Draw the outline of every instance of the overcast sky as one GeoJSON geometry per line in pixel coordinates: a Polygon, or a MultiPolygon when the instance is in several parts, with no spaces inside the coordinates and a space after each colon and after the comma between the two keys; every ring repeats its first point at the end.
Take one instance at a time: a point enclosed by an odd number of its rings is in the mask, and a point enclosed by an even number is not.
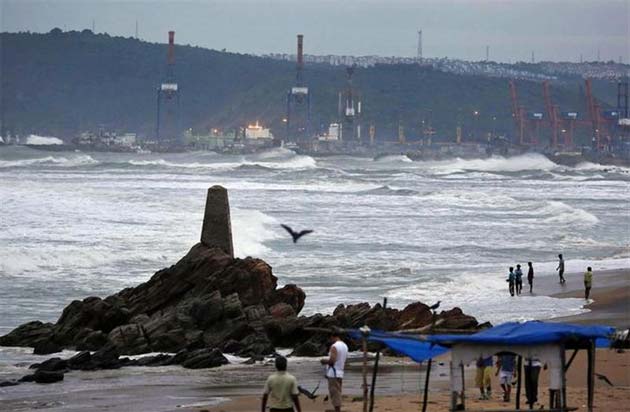
{"type": "Polygon", "coordinates": [[[335,54],[399,56],[416,56],[417,29],[423,29],[424,57],[446,57],[480,60],[485,58],[487,44],[490,48],[490,59],[500,61],[529,61],[534,50],[536,60],[579,61],[581,54],[585,60],[597,60],[598,49],[602,60],[618,60],[621,56],[625,64],[630,60],[630,0],[302,0],[117,0],[0,0],[1,30],[10,32],[23,31],[46,32],[56,27],[66,30],[80,30],[91,27],[94,19],[96,32],[106,32],[111,35],[134,36],[136,18],[139,23],[139,38],[153,42],[166,42],[167,30],[175,30],[177,43],[245,53],[294,53],[295,35],[302,32],[305,36],[305,54],[335,54]]]}

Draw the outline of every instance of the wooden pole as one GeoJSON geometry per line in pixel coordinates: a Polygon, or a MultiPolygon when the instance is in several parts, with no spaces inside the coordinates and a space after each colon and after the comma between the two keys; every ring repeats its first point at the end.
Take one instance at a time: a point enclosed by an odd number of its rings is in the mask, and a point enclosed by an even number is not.
{"type": "Polygon", "coordinates": [[[423,398],[423,401],[422,412],[426,412],[428,401],[428,396],[429,382],[432,363],[432,359],[429,359],[427,364],[427,368],[425,382],[423,398]]]}
{"type": "Polygon", "coordinates": [[[462,382],[461,402],[462,407],[461,410],[465,410],[465,385],[464,364],[462,363],[460,363],[461,374],[462,382]]]}
{"type": "Polygon", "coordinates": [[[563,344],[561,350],[561,379],[560,402],[560,411],[565,412],[567,407],[566,396],[566,369],[567,371],[566,362],[566,350],[563,344]]]}
{"type": "Polygon", "coordinates": [[[587,411],[592,412],[594,404],[594,380],[595,358],[596,351],[593,340],[589,344],[587,356],[588,356],[587,377],[587,388],[588,392],[587,405],[587,411]]]}
{"type": "Polygon", "coordinates": [[[363,377],[363,412],[368,412],[368,395],[367,372],[367,337],[364,335],[362,339],[363,359],[363,369],[362,373],[363,377]]]}
{"type": "MultiPolygon", "coordinates": [[[[377,350],[373,369],[372,380],[370,389],[369,406],[369,412],[372,412],[374,407],[374,398],[376,382],[378,370],[380,355],[380,346],[378,350],[377,350]]],[[[383,312],[387,306],[387,297],[384,297],[383,302],[383,312]]]]}
{"type": "Polygon", "coordinates": [[[522,356],[519,355],[517,359],[517,380],[516,401],[516,409],[519,410],[520,408],[521,385],[522,375],[522,356]]]}

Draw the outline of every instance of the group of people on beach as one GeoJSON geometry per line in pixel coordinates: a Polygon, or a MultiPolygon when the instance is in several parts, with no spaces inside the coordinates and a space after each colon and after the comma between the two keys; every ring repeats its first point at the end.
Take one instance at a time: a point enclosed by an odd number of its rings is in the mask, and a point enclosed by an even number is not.
{"type": "MultiPolygon", "coordinates": [[[[509,284],[509,292],[511,296],[520,295],[522,291],[523,281],[522,282],[523,273],[520,264],[516,264],[516,271],[513,267],[509,267],[509,272],[507,281],[509,284]]],[[[533,288],[534,270],[532,262],[528,262],[528,271],[527,278],[529,285],[529,292],[533,294],[533,288]]]]}
{"type": "MultiPolygon", "coordinates": [[[[500,384],[503,394],[502,398],[504,402],[510,402],[512,387],[517,376],[516,359],[516,355],[509,353],[502,353],[497,355],[496,364],[496,369],[493,375],[493,355],[485,358],[481,357],[477,361],[476,384],[480,391],[480,400],[489,400],[492,396],[492,376],[498,376],[500,384]]],[[[540,372],[543,366],[540,360],[536,358],[525,358],[524,370],[525,374],[525,388],[527,403],[531,406],[538,402],[538,383],[540,372]]]]}
{"type": "MultiPolygon", "coordinates": [[[[522,282],[523,273],[520,264],[517,264],[515,270],[514,267],[509,267],[509,271],[507,280],[508,284],[508,289],[511,296],[520,295],[522,291],[523,280],[522,282]]],[[[584,276],[585,299],[588,300],[590,296],[590,291],[592,287],[592,268],[588,266],[584,276]]],[[[564,276],[565,268],[565,261],[562,254],[558,254],[559,261],[556,270],[559,276],[559,282],[562,286],[566,284],[566,280],[564,276]]],[[[528,262],[528,268],[527,279],[529,286],[529,290],[530,294],[533,293],[534,270],[532,262],[528,262]]]]}
{"type": "MultiPolygon", "coordinates": [[[[299,386],[296,378],[287,372],[287,358],[278,355],[275,359],[276,371],[269,376],[265,384],[261,405],[261,411],[265,412],[268,405],[270,412],[301,412],[301,407],[298,395],[302,393],[309,397],[314,398],[313,394],[299,386]]],[[[346,360],[348,353],[348,347],[337,332],[333,331],[330,335],[331,342],[328,357],[321,359],[321,364],[325,366],[325,375],[328,385],[328,397],[333,407],[335,412],[341,412],[342,396],[342,385],[346,360]]]]}

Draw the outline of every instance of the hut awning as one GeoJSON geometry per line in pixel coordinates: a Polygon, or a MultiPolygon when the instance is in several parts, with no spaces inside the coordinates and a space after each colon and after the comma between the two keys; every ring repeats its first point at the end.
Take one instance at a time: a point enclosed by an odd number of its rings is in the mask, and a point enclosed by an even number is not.
{"type": "MultiPolygon", "coordinates": [[[[558,344],[575,344],[586,341],[595,341],[597,347],[606,347],[610,345],[609,337],[614,333],[615,329],[607,326],[586,326],[561,323],[549,323],[537,321],[531,321],[523,323],[510,322],[470,335],[428,335],[422,336],[404,335],[392,332],[371,331],[367,337],[369,341],[381,342],[396,352],[407,356],[417,362],[421,362],[440,355],[449,351],[451,347],[459,345],[483,345],[507,347],[558,344]]],[[[358,330],[354,330],[351,335],[356,338],[360,338],[362,333],[358,330]]]]}

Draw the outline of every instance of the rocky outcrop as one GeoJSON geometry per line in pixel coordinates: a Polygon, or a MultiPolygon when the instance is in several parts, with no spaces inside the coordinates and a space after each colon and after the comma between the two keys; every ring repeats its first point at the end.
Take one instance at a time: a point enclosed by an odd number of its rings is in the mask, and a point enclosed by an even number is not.
{"type": "MultiPolygon", "coordinates": [[[[253,258],[235,259],[223,250],[198,243],[175,265],[159,271],[147,282],[105,298],[92,297],[71,302],[65,309],[56,323],[29,322],[0,338],[0,346],[31,346],[40,354],[57,352],[63,348],[97,352],[83,352],[68,360],[63,368],[84,370],[125,366],[136,362],[119,356],[155,352],[178,353],[171,359],[163,358],[144,360],[144,364],[171,362],[188,367],[213,367],[227,362],[220,352],[227,352],[249,357],[271,354],[277,346],[294,348],[297,355],[312,356],[325,354],[327,337],[311,328],[356,328],[364,325],[385,330],[414,329],[430,324],[433,316],[428,306],[418,302],[399,310],[366,303],[338,306],[331,315],[298,316],[305,303],[305,293],[297,285],[286,285],[280,289],[270,266],[262,260],[253,258]]],[[[477,327],[477,321],[456,308],[436,315],[442,327],[456,329],[477,327]]],[[[46,372],[57,372],[44,365],[46,372]]]]}

